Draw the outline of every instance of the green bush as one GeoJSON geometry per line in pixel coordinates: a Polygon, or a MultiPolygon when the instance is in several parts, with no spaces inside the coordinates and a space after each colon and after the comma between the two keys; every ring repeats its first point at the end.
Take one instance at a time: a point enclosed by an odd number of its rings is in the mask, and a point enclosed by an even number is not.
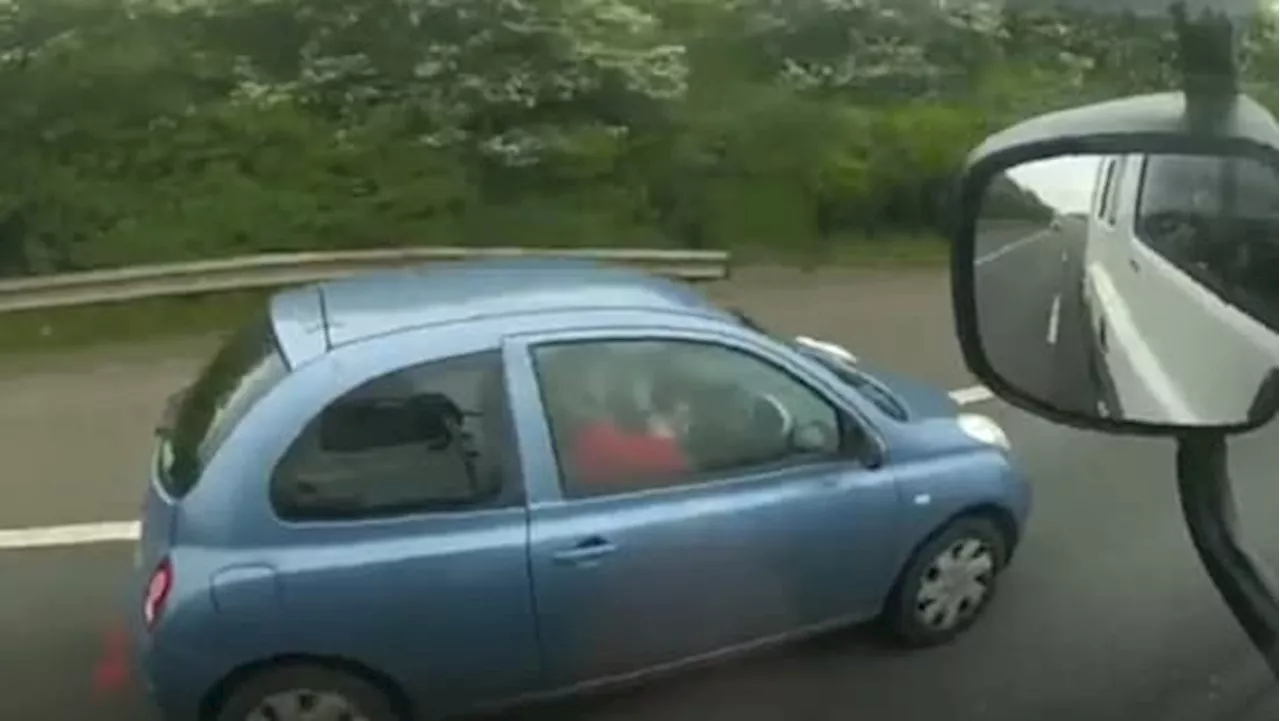
{"type": "MultiPolygon", "coordinates": [[[[336,0],[0,0],[0,212],[0,275],[20,275],[259,252],[414,244],[598,246],[643,245],[840,252],[850,244],[930,235],[940,223],[940,200],[964,155],[986,132],[1033,113],[1116,95],[1174,86],[1169,18],[998,10],[979,2],[958,9],[908,0],[336,0]]],[[[1276,35],[1273,13],[1251,25],[1244,46],[1246,79],[1257,96],[1274,106],[1276,35]]]]}

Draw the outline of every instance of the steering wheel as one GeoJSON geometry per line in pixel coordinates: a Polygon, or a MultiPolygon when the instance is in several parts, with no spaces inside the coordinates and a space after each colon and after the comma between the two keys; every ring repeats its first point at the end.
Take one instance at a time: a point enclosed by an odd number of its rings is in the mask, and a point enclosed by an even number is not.
{"type": "Polygon", "coordinates": [[[794,418],[784,404],[774,395],[739,385],[717,383],[712,386],[699,389],[691,404],[693,410],[689,436],[704,448],[715,447],[717,453],[740,457],[758,449],[770,454],[786,445],[795,426],[794,418]]]}
{"type": "Polygon", "coordinates": [[[695,383],[681,383],[675,391],[688,415],[678,438],[693,466],[705,470],[751,463],[754,458],[766,459],[776,457],[790,447],[796,423],[793,415],[778,397],[743,384],[702,377],[695,383]]]}
{"type": "Polygon", "coordinates": [[[795,426],[794,418],[788,409],[774,395],[763,392],[748,392],[748,412],[752,430],[759,433],[761,440],[776,440],[786,443],[790,438],[795,426]]]}

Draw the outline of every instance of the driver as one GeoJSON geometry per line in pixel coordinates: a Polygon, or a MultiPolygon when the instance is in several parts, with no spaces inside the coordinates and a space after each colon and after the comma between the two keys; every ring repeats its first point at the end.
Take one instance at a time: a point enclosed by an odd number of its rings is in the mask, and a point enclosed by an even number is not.
{"type": "Polygon", "coordinates": [[[658,481],[685,474],[690,467],[680,440],[683,421],[674,404],[666,399],[654,398],[648,409],[638,401],[634,386],[627,382],[615,382],[607,389],[602,411],[578,426],[570,441],[569,455],[572,460],[575,480],[589,487],[650,478],[658,481]]]}
{"type": "Polygon", "coordinates": [[[652,378],[649,398],[648,429],[651,434],[679,440],[687,439],[692,422],[693,409],[687,392],[683,385],[669,374],[659,373],[652,378]]]}

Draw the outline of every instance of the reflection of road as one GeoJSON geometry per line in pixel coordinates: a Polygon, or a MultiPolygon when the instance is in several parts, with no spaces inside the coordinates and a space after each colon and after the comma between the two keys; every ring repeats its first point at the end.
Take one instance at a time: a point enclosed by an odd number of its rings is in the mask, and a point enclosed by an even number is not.
{"type": "Polygon", "coordinates": [[[1083,274],[1084,225],[1068,220],[1057,230],[1044,225],[980,227],[976,280],[979,327],[991,366],[1012,384],[1062,409],[1096,415],[1106,393],[1090,373],[1088,319],[1080,293],[1083,274]]]}

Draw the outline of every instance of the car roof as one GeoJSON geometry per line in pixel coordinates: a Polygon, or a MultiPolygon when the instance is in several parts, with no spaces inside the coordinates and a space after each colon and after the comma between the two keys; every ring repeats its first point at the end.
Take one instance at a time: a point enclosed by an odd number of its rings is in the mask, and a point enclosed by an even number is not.
{"type": "MultiPolygon", "coordinates": [[[[690,286],[637,270],[587,261],[567,259],[532,258],[443,263],[373,272],[315,284],[330,348],[410,328],[467,320],[544,312],[603,310],[645,310],[727,319],[733,318],[690,286]]],[[[286,306],[281,297],[275,305],[278,312],[286,306]]]]}

